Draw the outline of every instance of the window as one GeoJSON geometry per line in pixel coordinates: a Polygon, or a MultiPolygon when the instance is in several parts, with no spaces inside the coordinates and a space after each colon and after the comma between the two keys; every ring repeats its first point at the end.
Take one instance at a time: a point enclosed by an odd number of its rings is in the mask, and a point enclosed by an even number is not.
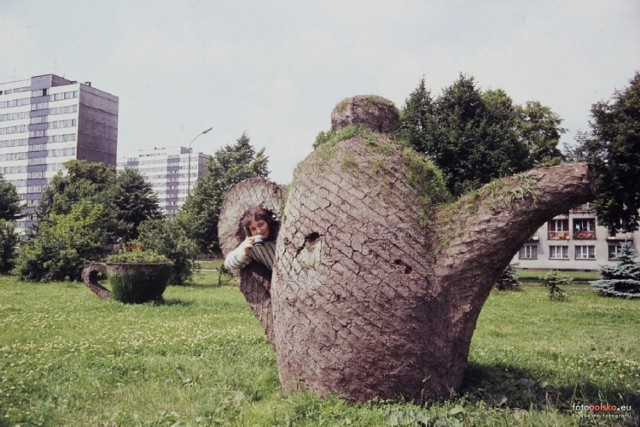
{"type": "Polygon", "coordinates": [[[573,239],[596,239],[595,228],[595,219],[574,219],[574,230],[573,239]]]}
{"type": "Polygon", "coordinates": [[[575,249],[575,259],[579,260],[580,259],[595,259],[595,246],[591,245],[584,245],[582,246],[576,246],[575,249]]]}
{"type": "Polygon", "coordinates": [[[519,254],[519,258],[522,259],[537,259],[537,245],[533,244],[525,244],[520,250],[519,254]]]}
{"type": "Polygon", "coordinates": [[[618,244],[609,244],[608,247],[608,259],[611,260],[617,260],[618,255],[620,254],[622,249],[622,244],[620,243],[616,243],[618,244]]]}
{"type": "Polygon", "coordinates": [[[549,258],[552,259],[567,259],[569,258],[568,251],[569,250],[568,246],[550,246],[549,249],[549,258]]]}
{"type": "Polygon", "coordinates": [[[558,240],[569,239],[570,235],[569,230],[569,219],[555,219],[548,222],[548,239],[553,240],[558,240]]]}

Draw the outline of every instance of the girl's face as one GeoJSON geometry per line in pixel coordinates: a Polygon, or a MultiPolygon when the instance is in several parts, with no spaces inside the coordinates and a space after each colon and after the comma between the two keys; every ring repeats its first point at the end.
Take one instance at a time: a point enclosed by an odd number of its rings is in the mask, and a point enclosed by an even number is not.
{"type": "Polygon", "coordinates": [[[269,228],[267,222],[261,219],[256,220],[252,219],[249,224],[249,230],[252,236],[261,235],[266,240],[269,236],[269,228]]]}

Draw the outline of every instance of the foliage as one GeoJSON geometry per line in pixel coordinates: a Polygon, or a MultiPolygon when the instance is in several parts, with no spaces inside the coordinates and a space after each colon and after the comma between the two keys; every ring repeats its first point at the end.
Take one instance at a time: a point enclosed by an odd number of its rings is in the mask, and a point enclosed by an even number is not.
{"type": "Polygon", "coordinates": [[[557,148],[560,141],[561,135],[565,133],[567,129],[561,127],[562,119],[548,107],[543,105],[538,101],[527,101],[524,106],[517,106],[516,109],[518,116],[517,128],[521,139],[527,147],[530,154],[532,164],[536,167],[541,166],[548,166],[558,164],[563,160],[563,153],[557,148]]]}
{"type": "Polygon", "coordinates": [[[147,249],[143,245],[133,244],[129,244],[121,247],[116,253],[110,255],[105,259],[109,263],[138,263],[151,264],[170,263],[170,260],[166,257],[153,250],[147,249]]]}
{"type": "Polygon", "coordinates": [[[24,207],[14,185],[4,179],[1,173],[0,176],[0,221],[1,219],[12,221],[20,218],[24,207]]]}
{"type": "Polygon", "coordinates": [[[192,280],[193,269],[195,268],[195,258],[198,253],[198,249],[195,243],[188,237],[183,229],[175,221],[171,222],[167,220],[149,220],[142,223],[139,228],[140,235],[135,242],[164,256],[172,262],[172,273],[170,279],[170,283],[176,285],[181,285],[190,284],[192,280]]]}
{"type": "Polygon", "coordinates": [[[193,191],[189,196],[176,218],[179,224],[196,244],[200,253],[209,254],[217,254],[221,251],[218,239],[218,221],[220,208],[225,196],[234,185],[243,180],[252,177],[267,177],[269,173],[267,166],[269,162],[262,149],[257,152],[250,143],[249,137],[244,132],[234,145],[228,145],[217,151],[207,163],[207,173],[198,179],[193,191]]]}
{"type": "Polygon", "coordinates": [[[33,239],[24,244],[16,260],[16,272],[22,280],[33,281],[72,280],[79,280],[84,267],[88,262],[100,260],[103,255],[103,248],[108,241],[108,234],[105,226],[108,216],[102,204],[94,204],[89,201],[79,201],[73,206],[68,214],[59,214],[53,213],[48,220],[40,222],[37,233],[33,239]]]}
{"type": "Polygon", "coordinates": [[[515,105],[503,90],[490,90],[483,92],[477,89],[473,78],[461,75],[456,82],[444,90],[441,96],[433,101],[423,79],[407,100],[401,114],[401,134],[417,150],[430,156],[439,167],[443,170],[448,188],[455,197],[500,177],[518,173],[537,165],[558,163],[563,156],[556,146],[564,129],[560,128],[561,119],[549,109],[538,102],[528,102],[524,107],[515,105]]]}
{"type": "MultiPolygon", "coordinates": [[[[113,199],[113,190],[116,179],[116,170],[114,166],[98,162],[94,163],[81,160],[71,160],[64,164],[66,171],[59,171],[44,189],[38,204],[37,212],[38,220],[46,220],[54,214],[62,215],[70,213],[74,205],[81,201],[87,201],[93,204],[101,204],[115,214],[111,206],[113,199]]],[[[110,220],[115,221],[115,217],[110,220]]]]}
{"type": "Polygon", "coordinates": [[[0,333],[1,425],[94,426],[236,425],[257,426],[384,426],[395,419],[402,425],[439,425],[508,426],[637,425],[638,416],[631,410],[617,412],[625,417],[617,420],[598,419],[598,414],[574,409],[573,405],[604,403],[634,406],[640,393],[640,349],[635,332],[640,328],[637,305],[627,300],[599,297],[593,292],[568,288],[573,304],[545,304],[546,290],[528,285],[519,293],[492,292],[480,315],[470,351],[470,364],[462,393],[446,399],[414,403],[398,400],[376,400],[365,403],[349,402],[334,395],[322,398],[310,393],[283,394],[279,381],[275,353],[236,285],[215,287],[216,271],[206,286],[167,288],[163,295],[166,304],[126,305],[98,299],[81,284],[50,283],[45,286],[19,282],[10,277],[0,277],[0,316],[4,321],[0,333]]]}
{"type": "Polygon", "coordinates": [[[565,291],[561,286],[565,286],[571,284],[572,278],[566,275],[562,274],[555,270],[554,270],[539,278],[544,286],[548,289],[549,293],[549,299],[553,301],[567,301],[568,297],[565,291]]]}
{"type": "Polygon", "coordinates": [[[132,169],[125,167],[123,171],[118,173],[116,178],[114,192],[114,204],[117,211],[116,218],[122,228],[119,234],[123,241],[127,242],[138,237],[138,228],[143,221],[151,219],[158,219],[162,217],[162,212],[159,204],[157,195],[155,194],[149,181],[138,172],[132,169]]]}
{"type": "Polygon", "coordinates": [[[521,286],[518,274],[516,272],[513,267],[510,265],[504,269],[496,283],[495,287],[499,290],[506,291],[517,291],[521,290],[521,286]]]}
{"type": "Polygon", "coordinates": [[[635,258],[632,254],[631,243],[625,243],[622,247],[618,257],[619,264],[614,266],[601,266],[601,272],[602,280],[591,282],[596,288],[601,295],[608,296],[632,299],[633,298],[640,298],[640,263],[635,262],[635,258]]]}
{"type": "Polygon", "coordinates": [[[600,224],[607,226],[614,233],[620,229],[628,231],[637,230],[640,215],[640,72],[637,72],[626,89],[616,91],[611,102],[598,102],[592,106],[591,137],[585,140],[583,148],[592,170],[598,194],[594,202],[600,224]]]}
{"type": "Polygon", "coordinates": [[[418,86],[409,96],[405,102],[405,106],[401,111],[401,119],[400,134],[418,151],[422,153],[431,153],[435,145],[434,136],[435,138],[434,129],[436,128],[433,101],[430,92],[427,90],[424,77],[422,77],[418,86]]]}
{"type": "Polygon", "coordinates": [[[15,231],[15,222],[9,221],[0,218],[0,274],[5,274],[11,271],[13,267],[16,254],[16,250],[19,240],[19,238],[15,231]]]}

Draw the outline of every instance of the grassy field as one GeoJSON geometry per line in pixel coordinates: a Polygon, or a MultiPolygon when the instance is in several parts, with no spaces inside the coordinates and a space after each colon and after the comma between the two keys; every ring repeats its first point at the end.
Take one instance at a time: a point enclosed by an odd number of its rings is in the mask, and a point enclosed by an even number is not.
{"type": "Polygon", "coordinates": [[[549,302],[546,290],[528,283],[521,292],[493,292],[484,307],[472,345],[469,368],[462,393],[447,400],[429,401],[421,405],[398,401],[378,401],[353,405],[337,397],[322,399],[309,394],[282,396],[273,350],[239,291],[227,277],[217,287],[217,272],[198,275],[195,287],[168,287],[163,305],[124,305],[109,300],[104,302],[78,283],[23,284],[10,277],[0,277],[0,426],[200,426],[216,425],[261,426],[353,426],[456,425],[460,426],[635,425],[639,420],[631,409],[612,412],[580,410],[580,405],[639,406],[640,402],[640,302],[602,298],[578,285],[568,288],[569,302],[549,302]]]}

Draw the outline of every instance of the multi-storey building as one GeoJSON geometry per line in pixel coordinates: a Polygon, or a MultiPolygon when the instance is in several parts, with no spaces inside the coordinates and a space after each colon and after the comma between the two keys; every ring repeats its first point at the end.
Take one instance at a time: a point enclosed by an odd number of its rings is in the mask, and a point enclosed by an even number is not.
{"type": "Polygon", "coordinates": [[[149,150],[131,151],[118,160],[118,171],[122,170],[126,167],[135,170],[148,179],[159,198],[160,206],[168,216],[174,216],[185,202],[187,196],[195,185],[198,178],[206,173],[206,161],[208,157],[202,153],[194,153],[187,147],[168,147],[149,150]]]}
{"type": "Polygon", "coordinates": [[[47,74],[9,83],[0,83],[0,172],[4,178],[16,186],[17,191],[27,205],[24,219],[18,222],[17,227],[20,232],[35,222],[35,208],[43,188],[59,170],[65,169],[63,164],[69,160],[78,159],[115,165],[117,156],[118,98],[112,95],[92,87],[90,82],[80,83],[51,74],[47,74]]]}
{"type": "Polygon", "coordinates": [[[566,214],[557,216],[540,227],[512,260],[512,264],[515,268],[522,269],[584,270],[586,271],[599,270],[601,265],[612,265],[617,263],[616,256],[624,243],[631,243],[633,253],[637,253],[637,244],[640,240],[640,232],[620,233],[613,235],[604,227],[597,223],[595,213],[588,204],[572,210],[566,214]]]}

